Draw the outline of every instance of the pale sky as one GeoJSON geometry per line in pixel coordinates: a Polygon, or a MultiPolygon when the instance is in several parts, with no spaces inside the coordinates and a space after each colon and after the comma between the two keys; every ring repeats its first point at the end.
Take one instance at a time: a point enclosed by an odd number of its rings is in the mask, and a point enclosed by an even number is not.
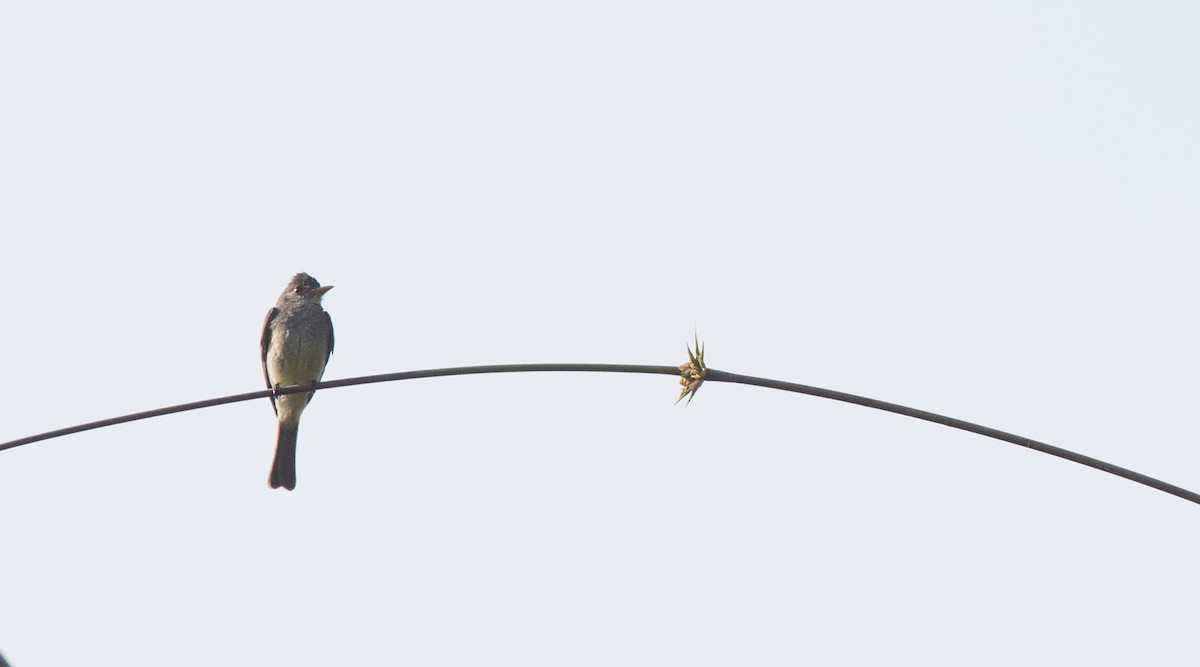
{"type": "MultiPolygon", "coordinates": [[[[325,285],[338,343],[325,378],[485,363],[560,362],[679,364],[695,331],[715,368],[868,395],[1016,432],[1200,491],[1200,323],[1195,306],[1200,240],[1200,6],[1194,3],[384,2],[8,2],[0,4],[0,256],[6,296],[0,441],[124,413],[263,388],[258,346],[262,319],[293,272],[308,271],[325,285]]],[[[276,422],[265,399],[139,422],[0,451],[0,651],[16,667],[208,665],[1114,665],[1186,663],[1200,626],[1200,505],[1016,446],[860,407],[751,387],[710,384],[685,408],[670,377],[548,374],[445,378],[322,391],[301,421],[296,491],[268,489],[276,422]]]]}

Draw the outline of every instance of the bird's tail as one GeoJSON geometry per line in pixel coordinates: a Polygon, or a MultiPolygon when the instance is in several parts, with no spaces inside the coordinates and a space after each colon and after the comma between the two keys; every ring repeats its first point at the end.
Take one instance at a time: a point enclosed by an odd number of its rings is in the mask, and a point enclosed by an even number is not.
{"type": "Polygon", "coordinates": [[[285,420],[281,419],[279,423],[276,454],[270,476],[269,482],[272,489],[281,487],[292,490],[296,487],[296,468],[295,464],[298,429],[298,420],[285,420]]]}

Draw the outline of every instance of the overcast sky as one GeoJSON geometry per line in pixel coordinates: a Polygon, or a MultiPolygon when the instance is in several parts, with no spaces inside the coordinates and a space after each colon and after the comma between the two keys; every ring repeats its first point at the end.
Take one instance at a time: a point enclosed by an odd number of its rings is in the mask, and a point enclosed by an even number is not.
{"type": "MultiPolygon", "coordinates": [[[[325,298],[338,338],[325,378],[484,363],[557,362],[680,364],[694,331],[705,340],[711,367],[869,395],[1020,433],[1200,491],[1198,256],[1200,248],[1200,4],[1181,2],[602,2],[7,2],[0,4],[0,250],[6,309],[1,344],[0,441],[148,408],[261,389],[260,323],[293,272],[306,271],[335,288],[325,298]]],[[[685,408],[670,376],[526,374],[412,381],[321,391],[300,424],[297,490],[268,489],[276,422],[265,399],[123,425],[0,452],[0,650],[15,667],[97,665],[1083,665],[1178,664],[1197,652],[1200,506],[1085,467],[948,428],[817,398],[711,383],[685,408]]]]}

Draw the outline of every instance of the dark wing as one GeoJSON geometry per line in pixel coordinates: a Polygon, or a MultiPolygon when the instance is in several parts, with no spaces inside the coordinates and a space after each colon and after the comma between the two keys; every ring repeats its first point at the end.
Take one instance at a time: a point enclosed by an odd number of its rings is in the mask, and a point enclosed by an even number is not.
{"type": "MultiPolygon", "coordinates": [[[[267,356],[271,341],[271,325],[274,319],[279,313],[279,309],[273,307],[267,314],[264,321],[260,344],[261,352],[261,358],[264,377],[266,384],[269,389],[273,388],[269,375],[267,364],[267,356]]],[[[271,400],[273,410],[277,411],[275,404],[275,397],[272,395],[271,400]]]]}
{"type": "Polygon", "coordinates": [[[334,347],[334,331],[331,318],[328,312],[324,312],[326,323],[326,327],[328,335],[328,352],[327,357],[333,353],[334,347]]]}

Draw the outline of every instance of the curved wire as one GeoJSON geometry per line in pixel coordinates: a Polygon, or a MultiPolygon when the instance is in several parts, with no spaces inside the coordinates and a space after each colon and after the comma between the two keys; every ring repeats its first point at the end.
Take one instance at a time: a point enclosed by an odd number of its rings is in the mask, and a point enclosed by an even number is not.
{"type": "Polygon", "coordinates": [[[517,372],[608,372],[679,375],[678,367],[671,366],[623,365],[611,364],[568,364],[519,364],[440,368],[366,376],[269,389],[176,405],[95,421],[37,434],[6,442],[0,443],[0,451],[32,443],[114,425],[203,408],[288,394],[365,384],[444,376],[517,372]]]}
{"type": "Polygon", "coordinates": [[[1157,489],[1200,505],[1200,494],[1122,467],[1088,456],[1025,437],[950,417],[901,405],[841,392],[810,386],[724,372],[709,368],[706,374],[706,381],[738,383],[801,393],[854,404],[915,418],[978,434],[1045,453],[1109,473],[1157,489]]]}
{"type": "MultiPolygon", "coordinates": [[[[443,376],[521,372],[602,372],[656,374],[679,376],[681,368],[674,366],[595,364],[569,364],[518,364],[441,368],[348,378],[239,394],[150,410],[73,426],[0,443],[0,451],[32,443],[103,427],[208,407],[281,395],[365,384],[443,376]]],[[[859,405],[944,425],[1032,449],[1124,478],[1200,505],[1200,494],[1104,461],[1031,439],[962,420],[879,400],[812,386],[736,374],[707,368],[704,373],[704,381],[744,384],[805,394],[859,405]]]]}

